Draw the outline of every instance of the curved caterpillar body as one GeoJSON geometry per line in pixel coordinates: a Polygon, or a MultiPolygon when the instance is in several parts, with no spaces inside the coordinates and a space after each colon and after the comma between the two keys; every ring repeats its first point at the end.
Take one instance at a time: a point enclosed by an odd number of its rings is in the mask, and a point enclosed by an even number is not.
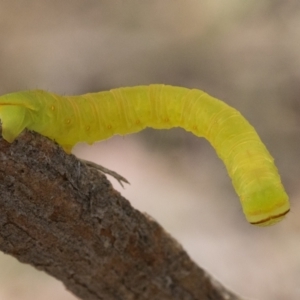
{"type": "Polygon", "coordinates": [[[2,133],[5,140],[11,142],[26,128],[37,132],[54,140],[62,146],[68,153],[77,142],[86,142],[90,144],[100,140],[106,139],[116,134],[123,135],[139,131],[147,127],[159,129],[165,129],[173,127],[182,127],[200,137],[206,138],[215,149],[218,155],[224,162],[235,189],[240,198],[244,213],[248,221],[252,224],[263,226],[271,225],[281,220],[289,211],[289,204],[288,197],[281,183],[280,177],[271,156],[254,129],[237,110],[199,90],[160,85],[150,85],[115,89],[103,92],[87,94],[80,96],[69,96],[65,97],[39,90],[14,93],[6,95],[0,97],[0,118],[2,122],[2,133]]]}

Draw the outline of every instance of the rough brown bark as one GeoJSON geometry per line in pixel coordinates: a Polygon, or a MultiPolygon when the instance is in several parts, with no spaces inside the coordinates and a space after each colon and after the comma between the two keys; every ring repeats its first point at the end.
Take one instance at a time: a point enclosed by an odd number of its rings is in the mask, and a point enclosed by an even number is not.
{"type": "Polygon", "coordinates": [[[164,231],[158,223],[133,208],[112,186],[105,176],[87,167],[73,156],[65,154],[57,145],[45,138],[30,132],[25,132],[11,145],[1,138],[0,143],[0,250],[12,255],[22,262],[30,264],[62,281],[69,290],[83,300],[149,299],[153,300],[178,299],[182,300],[203,299],[239,299],[235,295],[231,294],[194,263],[178,243],[164,231]]]}

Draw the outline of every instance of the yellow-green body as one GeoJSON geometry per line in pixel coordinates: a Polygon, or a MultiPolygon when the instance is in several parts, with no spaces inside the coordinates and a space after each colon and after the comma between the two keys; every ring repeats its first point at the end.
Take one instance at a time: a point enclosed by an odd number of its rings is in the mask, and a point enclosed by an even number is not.
{"type": "Polygon", "coordinates": [[[7,141],[11,142],[26,128],[35,131],[56,141],[68,152],[79,142],[86,142],[90,144],[110,137],[116,134],[122,135],[137,132],[147,127],[162,129],[181,127],[193,133],[197,136],[206,138],[216,150],[217,154],[224,162],[235,189],[240,198],[244,213],[248,221],[253,224],[263,226],[274,224],[282,219],[289,210],[289,204],[288,197],[283,187],[276,167],[271,156],[254,129],[237,110],[199,90],[160,85],[151,85],[114,89],[114,90],[77,96],[61,96],[38,90],[8,94],[0,97],[0,119],[2,120],[3,136],[7,141]]]}

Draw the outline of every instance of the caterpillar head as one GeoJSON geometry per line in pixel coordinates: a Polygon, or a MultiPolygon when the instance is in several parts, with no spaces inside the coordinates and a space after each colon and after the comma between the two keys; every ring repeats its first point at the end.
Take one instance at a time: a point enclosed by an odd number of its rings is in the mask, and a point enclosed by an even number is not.
{"type": "Polygon", "coordinates": [[[246,198],[241,197],[244,212],[249,223],[259,226],[267,226],[272,225],[282,220],[289,211],[290,209],[287,195],[285,191],[280,182],[277,184],[270,184],[269,186],[265,186],[254,191],[246,198]]]}
{"type": "MultiPolygon", "coordinates": [[[[33,97],[34,94],[31,92],[18,92],[5,95],[0,97],[0,117],[2,125],[2,135],[5,140],[11,143],[25,128],[29,128],[35,122],[39,112],[41,108],[41,102],[36,99],[39,97],[33,97]]],[[[35,91],[35,93],[41,93],[41,91],[35,91]]]]}

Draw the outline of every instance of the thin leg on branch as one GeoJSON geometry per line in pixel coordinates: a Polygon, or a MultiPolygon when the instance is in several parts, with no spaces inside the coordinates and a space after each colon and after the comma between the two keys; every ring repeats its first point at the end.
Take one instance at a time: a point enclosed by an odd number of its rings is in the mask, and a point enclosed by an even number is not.
{"type": "Polygon", "coordinates": [[[89,167],[97,170],[98,171],[111,176],[115,178],[123,188],[124,188],[123,182],[124,183],[130,184],[128,180],[114,171],[108,169],[104,167],[93,162],[82,159],[79,159],[89,167]]]}

